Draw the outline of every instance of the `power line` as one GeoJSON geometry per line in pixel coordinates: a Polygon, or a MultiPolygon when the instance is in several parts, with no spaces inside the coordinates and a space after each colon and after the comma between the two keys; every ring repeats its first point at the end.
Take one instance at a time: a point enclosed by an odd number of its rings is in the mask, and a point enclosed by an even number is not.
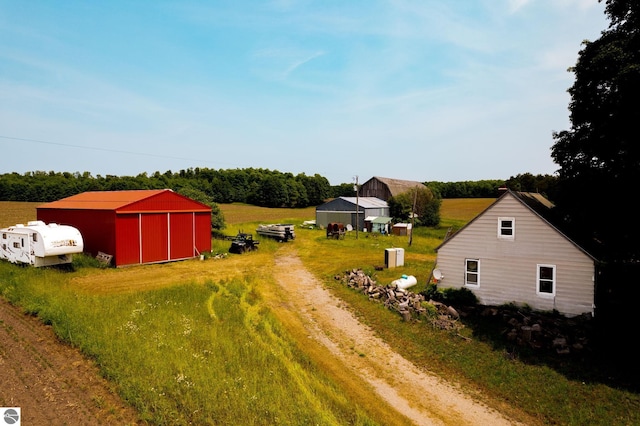
{"type": "Polygon", "coordinates": [[[47,141],[33,139],[12,137],[8,136],[4,136],[0,135],[0,138],[4,139],[22,141],[38,143],[48,145],[52,145],[91,150],[124,154],[146,156],[163,158],[183,160],[190,161],[202,161],[189,158],[185,158],[172,156],[168,156],[146,152],[147,153],[128,151],[97,147],[92,147],[47,141]]]}

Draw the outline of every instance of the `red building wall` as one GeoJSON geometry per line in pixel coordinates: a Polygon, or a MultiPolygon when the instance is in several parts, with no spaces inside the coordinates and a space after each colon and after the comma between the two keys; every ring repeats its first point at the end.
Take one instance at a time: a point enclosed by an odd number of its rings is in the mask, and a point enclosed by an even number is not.
{"type": "Polygon", "coordinates": [[[116,260],[116,265],[125,265],[142,263],[140,251],[139,224],[139,214],[128,214],[126,215],[118,215],[118,219],[115,228],[115,234],[116,238],[119,242],[115,249],[114,256],[116,260]]]}
{"type": "Polygon", "coordinates": [[[116,250],[116,236],[114,232],[115,222],[115,212],[111,211],[97,210],[55,209],[41,209],[37,208],[37,219],[49,223],[53,222],[76,227],[83,237],[84,243],[84,252],[95,256],[100,251],[109,254],[115,254],[116,250]]]}
{"type": "Polygon", "coordinates": [[[194,242],[195,230],[195,221],[193,213],[171,213],[169,227],[171,240],[170,255],[170,259],[182,259],[198,255],[194,252],[195,240],[194,242]]]}
{"type": "Polygon", "coordinates": [[[197,249],[200,253],[205,252],[211,251],[211,213],[195,212],[195,245],[197,249]]]}
{"type": "MultiPolygon", "coordinates": [[[[37,218],[44,221],[70,225],[78,228],[83,236],[86,253],[95,256],[99,251],[112,255],[114,264],[120,266],[135,264],[160,262],[191,258],[211,250],[211,213],[206,206],[168,190],[156,194],[110,210],[102,210],[93,208],[77,209],[55,208],[56,201],[37,210],[37,218]]],[[[73,202],[73,196],[60,201],[68,204],[73,202]]],[[[99,194],[91,194],[99,198],[99,194]]]]}
{"type": "Polygon", "coordinates": [[[168,235],[168,219],[166,213],[152,214],[154,213],[148,213],[140,215],[141,221],[142,262],[143,263],[151,263],[169,260],[168,249],[169,240],[168,235]]]}

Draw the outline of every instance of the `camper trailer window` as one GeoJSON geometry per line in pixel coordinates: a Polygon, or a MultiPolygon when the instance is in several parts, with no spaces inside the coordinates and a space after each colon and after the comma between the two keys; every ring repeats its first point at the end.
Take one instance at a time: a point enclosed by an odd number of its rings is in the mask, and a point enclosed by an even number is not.
{"type": "Polygon", "coordinates": [[[6,248],[6,244],[3,244],[2,246],[3,250],[6,250],[7,246],[6,248]]]}
{"type": "Polygon", "coordinates": [[[3,239],[7,239],[6,233],[3,233],[2,236],[3,239]]]}
{"type": "Polygon", "coordinates": [[[14,248],[20,248],[20,244],[18,242],[14,242],[13,245],[14,248]]]}
{"type": "Polygon", "coordinates": [[[33,235],[32,233],[32,238],[33,242],[37,242],[37,235],[35,232],[33,235]]]}

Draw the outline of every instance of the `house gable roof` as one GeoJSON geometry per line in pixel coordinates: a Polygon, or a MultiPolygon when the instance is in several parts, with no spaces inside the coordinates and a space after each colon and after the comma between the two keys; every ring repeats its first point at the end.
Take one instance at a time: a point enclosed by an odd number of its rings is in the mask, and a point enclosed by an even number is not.
{"type": "Polygon", "coordinates": [[[510,196],[522,203],[526,208],[545,222],[553,229],[561,235],[568,241],[595,261],[596,259],[589,252],[566,235],[560,228],[561,226],[558,219],[553,213],[554,204],[539,193],[513,191],[506,188],[505,192],[490,205],[450,237],[445,239],[435,250],[437,251],[449,241],[457,236],[461,231],[469,226],[479,218],[486,212],[494,207],[499,201],[505,197],[510,196]]]}

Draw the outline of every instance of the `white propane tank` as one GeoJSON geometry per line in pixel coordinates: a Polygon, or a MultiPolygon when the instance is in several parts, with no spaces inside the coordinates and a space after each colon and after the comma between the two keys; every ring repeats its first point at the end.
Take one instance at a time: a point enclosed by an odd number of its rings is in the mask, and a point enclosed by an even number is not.
{"type": "Polygon", "coordinates": [[[405,289],[415,285],[417,284],[417,280],[415,276],[411,275],[407,276],[408,275],[402,275],[402,277],[393,281],[392,282],[393,285],[397,285],[397,287],[401,289],[405,289]]]}

